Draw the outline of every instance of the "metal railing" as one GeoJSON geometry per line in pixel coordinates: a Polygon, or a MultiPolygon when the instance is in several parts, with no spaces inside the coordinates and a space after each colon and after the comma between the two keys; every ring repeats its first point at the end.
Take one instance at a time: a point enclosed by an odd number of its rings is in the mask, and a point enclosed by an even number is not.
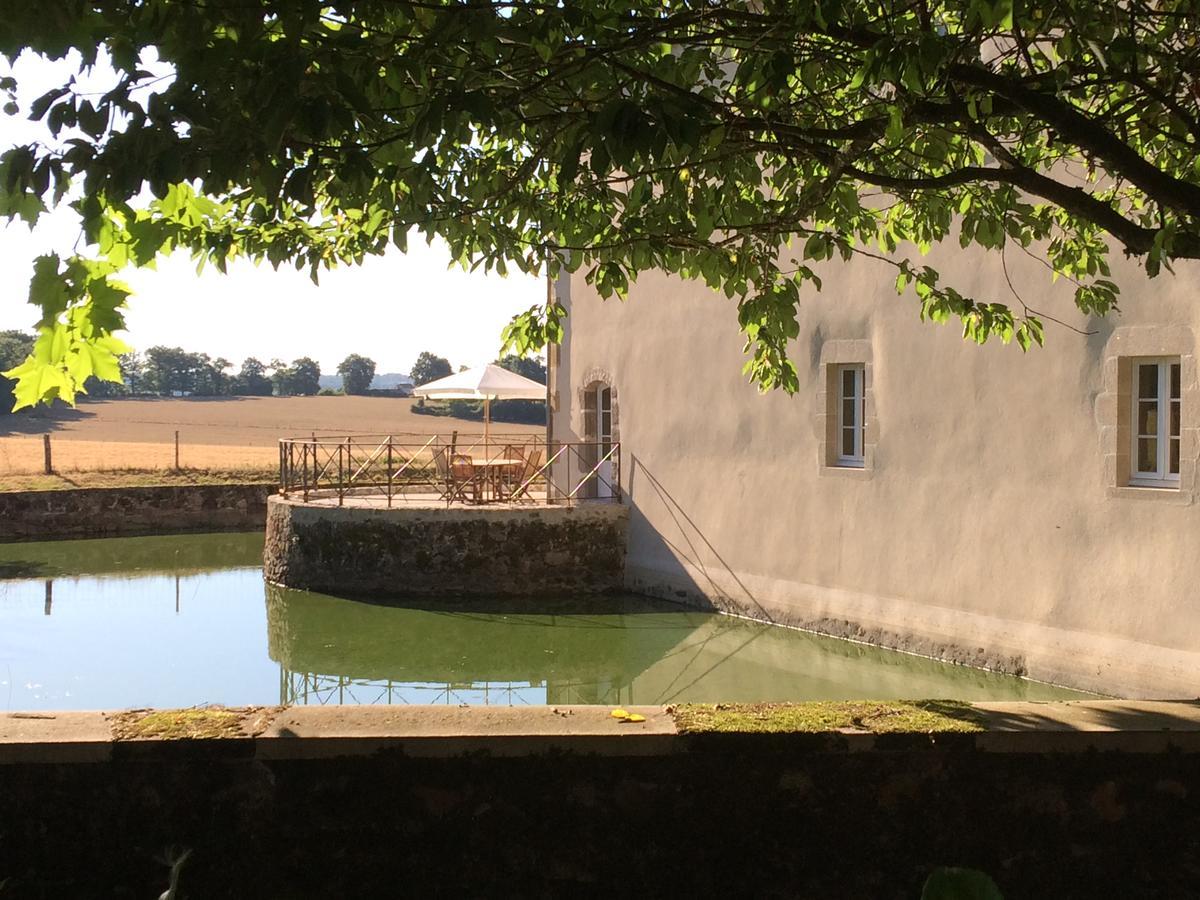
{"type": "Polygon", "coordinates": [[[582,502],[621,502],[620,445],[615,442],[551,442],[526,434],[452,434],[312,436],[279,441],[280,494],[305,502],[392,506],[399,503],[484,505],[497,503],[571,505],[582,502]]]}

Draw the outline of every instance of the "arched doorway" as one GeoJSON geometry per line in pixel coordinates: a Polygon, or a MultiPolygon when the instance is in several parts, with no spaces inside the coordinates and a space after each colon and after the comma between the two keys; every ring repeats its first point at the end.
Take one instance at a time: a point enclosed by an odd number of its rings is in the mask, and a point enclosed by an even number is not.
{"type": "Polygon", "coordinates": [[[580,492],[581,496],[588,499],[609,499],[615,495],[614,464],[612,450],[615,439],[613,389],[605,381],[593,381],[583,390],[583,437],[586,444],[582,449],[581,458],[584,468],[581,475],[596,467],[596,475],[587,481],[580,492]]]}

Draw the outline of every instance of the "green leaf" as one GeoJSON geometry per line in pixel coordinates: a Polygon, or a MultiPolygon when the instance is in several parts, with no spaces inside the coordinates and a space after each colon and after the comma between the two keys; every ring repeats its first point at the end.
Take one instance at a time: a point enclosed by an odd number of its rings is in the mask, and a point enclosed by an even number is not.
{"type": "Polygon", "coordinates": [[[71,89],[67,86],[56,88],[51,90],[34,100],[30,108],[30,114],[29,118],[32,120],[39,120],[43,118],[53,103],[67,94],[71,89]]]}
{"type": "Polygon", "coordinates": [[[73,391],[69,391],[66,374],[59,368],[41,363],[31,356],[21,365],[0,374],[16,382],[13,389],[14,401],[13,412],[28,407],[63,396],[73,396],[73,391]]]}
{"type": "Polygon", "coordinates": [[[921,900],[1003,900],[1003,896],[995,883],[987,874],[974,869],[945,867],[934,870],[927,879],[922,890],[921,900]]]}
{"type": "Polygon", "coordinates": [[[67,308],[70,298],[68,287],[60,270],[60,260],[57,254],[52,253],[37,257],[34,262],[34,273],[30,283],[29,302],[42,310],[42,323],[50,323],[67,308]]]}

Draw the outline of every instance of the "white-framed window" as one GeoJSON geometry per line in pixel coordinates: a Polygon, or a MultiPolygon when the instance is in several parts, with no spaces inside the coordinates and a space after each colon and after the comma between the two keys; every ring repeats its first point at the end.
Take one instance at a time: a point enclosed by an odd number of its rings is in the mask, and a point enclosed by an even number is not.
{"type": "Polygon", "coordinates": [[[865,366],[861,364],[839,365],[836,372],[837,382],[837,465],[860,468],[864,466],[865,410],[865,366]]]}
{"type": "Polygon", "coordinates": [[[1130,434],[1132,439],[1130,485],[1178,488],[1180,467],[1181,405],[1181,363],[1178,357],[1161,358],[1141,358],[1133,360],[1131,393],[1133,405],[1130,434]]]}

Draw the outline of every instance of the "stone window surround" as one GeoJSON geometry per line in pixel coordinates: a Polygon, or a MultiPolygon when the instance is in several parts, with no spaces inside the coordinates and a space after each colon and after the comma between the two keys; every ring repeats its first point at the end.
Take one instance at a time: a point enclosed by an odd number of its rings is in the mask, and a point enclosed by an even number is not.
{"type": "Polygon", "coordinates": [[[1104,484],[1108,497],[1115,499],[1133,499],[1184,504],[1195,502],[1197,459],[1200,454],[1200,388],[1198,384],[1194,334],[1190,328],[1179,325],[1120,326],[1110,334],[1103,351],[1102,373],[1103,389],[1095,400],[1095,411],[1104,468],[1104,484]],[[1138,486],[1129,484],[1132,470],[1130,429],[1132,424],[1132,380],[1133,362],[1138,358],[1179,357],[1181,365],[1181,431],[1179,488],[1138,486]]]}
{"type": "Polygon", "coordinates": [[[586,439],[584,431],[583,412],[585,405],[585,396],[586,392],[595,388],[598,384],[602,384],[610,390],[612,437],[614,443],[620,443],[620,425],[618,391],[615,384],[615,380],[609,371],[599,368],[593,368],[588,370],[577,389],[577,401],[573,412],[575,432],[581,440],[586,439]]]}
{"type": "Polygon", "coordinates": [[[873,354],[870,340],[862,339],[829,340],[822,343],[818,364],[818,382],[814,405],[813,424],[818,443],[817,463],[820,475],[826,476],[868,479],[873,478],[875,467],[875,453],[879,438],[879,428],[873,388],[873,354]],[[843,365],[862,365],[864,369],[863,384],[865,392],[863,462],[862,466],[847,466],[838,463],[837,406],[838,397],[836,371],[843,365]]]}

